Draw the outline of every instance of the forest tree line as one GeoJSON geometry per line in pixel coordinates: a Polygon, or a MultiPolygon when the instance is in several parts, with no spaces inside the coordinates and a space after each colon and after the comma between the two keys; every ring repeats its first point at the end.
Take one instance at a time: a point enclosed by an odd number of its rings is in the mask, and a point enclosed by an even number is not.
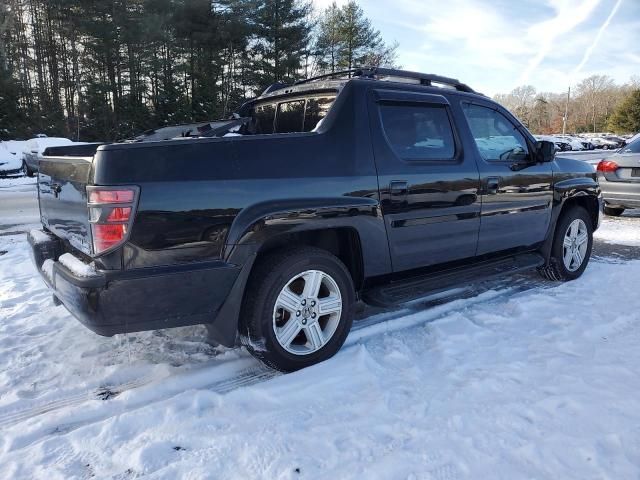
{"type": "Polygon", "coordinates": [[[0,138],[27,138],[36,134],[61,135],[85,141],[124,139],[158,126],[224,118],[245,101],[275,82],[288,82],[318,74],[346,69],[359,65],[393,65],[398,45],[386,43],[354,0],[339,8],[335,3],[322,12],[316,12],[309,0],[4,0],[0,4],[0,138]]]}
{"type": "Polygon", "coordinates": [[[562,133],[565,111],[566,113],[565,133],[579,133],[598,132],[635,133],[640,131],[640,76],[633,76],[628,83],[620,85],[607,75],[593,75],[582,80],[569,91],[561,93],[537,92],[533,86],[528,85],[517,87],[509,93],[495,95],[494,99],[508,108],[533,132],[537,134],[562,133]]]}

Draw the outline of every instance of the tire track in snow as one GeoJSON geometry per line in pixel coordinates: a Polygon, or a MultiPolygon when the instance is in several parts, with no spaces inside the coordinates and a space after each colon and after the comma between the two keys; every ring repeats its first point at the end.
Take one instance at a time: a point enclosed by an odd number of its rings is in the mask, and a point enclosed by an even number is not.
{"type": "Polygon", "coordinates": [[[87,401],[94,400],[106,400],[117,396],[126,391],[141,387],[167,377],[167,375],[152,375],[143,377],[111,387],[101,387],[97,389],[86,390],[78,393],[50,401],[37,404],[28,408],[20,410],[15,410],[4,413],[0,413],[0,428],[6,428],[35,417],[60,409],[79,405],[87,401]],[[104,399],[107,392],[110,394],[104,399]]]}
{"type": "MultiPolygon", "coordinates": [[[[426,304],[421,303],[419,308],[413,307],[376,314],[355,322],[346,342],[345,347],[376,335],[387,333],[434,321],[448,314],[453,310],[508,295],[513,293],[513,288],[505,288],[501,290],[491,290],[478,293],[477,289],[465,290],[463,298],[439,297],[432,301],[426,300],[426,304]],[[403,317],[409,317],[409,322],[395,321],[403,317]]],[[[55,411],[80,405],[88,401],[97,400],[110,401],[125,392],[143,387],[153,383],[176,380],[192,371],[184,374],[169,374],[151,375],[132,380],[118,385],[86,390],[72,395],[36,405],[25,409],[4,413],[0,412],[0,429],[7,428],[30,419],[55,411]]],[[[233,375],[210,384],[192,386],[200,389],[209,390],[222,395],[227,394],[237,389],[261,383],[283,374],[260,364],[256,366],[242,370],[233,375]]],[[[65,433],[92,422],[81,422],[77,425],[60,426],[52,433],[65,433]]],[[[160,397],[149,403],[166,400],[174,395],[160,397]]],[[[417,305],[422,300],[415,300],[411,305],[417,305]]],[[[529,288],[535,288],[535,284],[529,288]]]]}

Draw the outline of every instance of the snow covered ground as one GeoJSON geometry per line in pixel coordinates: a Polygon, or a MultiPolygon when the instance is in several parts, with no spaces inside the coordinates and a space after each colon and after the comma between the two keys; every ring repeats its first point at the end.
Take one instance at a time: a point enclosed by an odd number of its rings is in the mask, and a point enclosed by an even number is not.
{"type": "Polygon", "coordinates": [[[61,307],[56,307],[30,262],[24,232],[15,226],[0,232],[0,478],[223,479],[502,479],[636,479],[640,477],[640,295],[640,261],[627,258],[638,251],[627,247],[624,258],[606,253],[619,242],[640,246],[640,218],[607,219],[597,237],[604,248],[579,281],[560,285],[541,281],[533,274],[481,288],[473,295],[426,308],[419,304],[407,310],[368,315],[357,323],[343,350],[327,362],[294,374],[280,375],[263,367],[242,350],[215,349],[203,343],[204,329],[197,327],[102,338],[85,329],[61,307]]]}

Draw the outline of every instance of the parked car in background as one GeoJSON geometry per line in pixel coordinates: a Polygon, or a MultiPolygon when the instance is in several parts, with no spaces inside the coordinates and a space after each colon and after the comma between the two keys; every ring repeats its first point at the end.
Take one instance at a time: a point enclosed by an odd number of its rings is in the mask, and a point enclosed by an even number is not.
{"type": "Polygon", "coordinates": [[[618,143],[607,139],[603,137],[590,137],[589,140],[595,147],[596,149],[600,149],[611,150],[619,148],[618,143]]]}
{"type": "Polygon", "coordinates": [[[604,206],[604,213],[613,216],[620,216],[627,208],[640,208],[640,137],[631,143],[599,162],[597,166],[598,179],[603,194],[604,206]]]}
{"type": "Polygon", "coordinates": [[[623,147],[625,144],[625,140],[622,138],[615,136],[605,136],[604,139],[615,143],[616,145],[616,149],[623,147]]]}
{"type": "Polygon", "coordinates": [[[46,137],[38,136],[28,141],[27,140],[24,152],[25,172],[27,176],[32,176],[39,170],[39,160],[41,159],[45,149],[49,147],[63,146],[72,144],[73,143],[70,139],[58,137],[46,137]]]}
{"type": "Polygon", "coordinates": [[[570,146],[572,151],[581,151],[586,149],[582,142],[581,142],[579,138],[567,135],[565,136],[558,137],[562,140],[566,141],[570,146]]]}
{"type": "Polygon", "coordinates": [[[590,141],[587,139],[583,138],[579,138],[579,139],[582,144],[584,148],[584,150],[590,150],[590,151],[595,149],[595,145],[590,141]]]}
{"type": "Polygon", "coordinates": [[[536,135],[535,138],[541,141],[548,141],[553,143],[556,147],[556,151],[568,151],[572,150],[570,143],[565,139],[559,138],[555,136],[547,135],[536,135]]]}
{"type": "Polygon", "coordinates": [[[25,174],[23,167],[22,152],[19,156],[15,151],[15,150],[8,142],[0,141],[0,176],[11,176],[25,174]]]}

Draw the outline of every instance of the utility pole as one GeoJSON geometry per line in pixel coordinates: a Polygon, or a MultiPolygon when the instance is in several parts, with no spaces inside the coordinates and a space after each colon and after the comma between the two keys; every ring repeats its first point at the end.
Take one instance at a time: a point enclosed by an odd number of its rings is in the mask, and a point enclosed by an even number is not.
{"type": "Polygon", "coordinates": [[[568,113],[568,108],[570,96],[570,87],[569,85],[568,90],[567,97],[565,107],[565,112],[563,118],[563,125],[562,134],[564,135],[566,132],[566,128],[568,113]]]}

